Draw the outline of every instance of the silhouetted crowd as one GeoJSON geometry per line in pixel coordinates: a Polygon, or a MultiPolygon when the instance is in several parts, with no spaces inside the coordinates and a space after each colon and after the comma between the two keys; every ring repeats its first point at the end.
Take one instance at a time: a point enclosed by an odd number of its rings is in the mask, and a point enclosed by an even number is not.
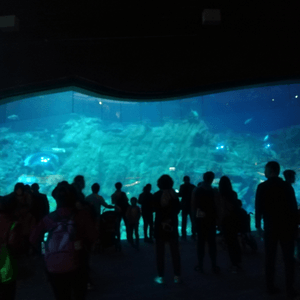
{"type": "MultiPolygon", "coordinates": [[[[198,262],[194,271],[203,272],[203,262],[207,243],[213,273],[217,274],[221,271],[217,262],[217,233],[222,237],[223,243],[226,247],[231,265],[229,272],[238,273],[242,270],[242,246],[248,245],[253,252],[257,251],[257,244],[250,228],[251,217],[242,207],[242,202],[232,187],[230,179],[226,176],[221,177],[217,188],[212,186],[215,176],[213,172],[206,172],[203,176],[203,181],[194,186],[186,175],[178,193],[173,188],[173,179],[168,175],[163,175],[157,180],[158,191],[151,194],[151,184],[147,184],[140,195],[129,200],[120,182],[115,184],[115,191],[111,196],[110,205],[99,195],[100,186],[97,182],[91,186],[92,194],[86,197],[82,192],[85,187],[84,177],[80,175],[76,176],[72,184],[62,180],[51,193],[57,204],[57,209],[50,213],[47,196],[39,192],[39,186],[36,182],[30,186],[22,183],[17,183],[12,193],[0,198],[0,300],[15,299],[16,282],[22,275],[22,265],[29,257],[42,254],[46,273],[56,299],[85,299],[87,290],[93,288],[89,273],[89,255],[113,245],[117,251],[121,251],[121,225],[122,220],[126,229],[127,241],[138,250],[140,246],[139,235],[139,223],[142,216],[144,227],[144,243],[155,243],[157,276],[154,280],[158,284],[164,284],[165,245],[169,244],[174,271],[174,280],[176,284],[182,283],[179,243],[178,216],[182,211],[181,240],[187,240],[187,219],[190,218],[192,239],[196,241],[198,262]],[[107,209],[101,214],[101,206],[107,209]]],[[[277,245],[281,247],[285,266],[286,294],[289,299],[297,299],[298,293],[294,287],[295,268],[300,259],[300,239],[299,232],[300,216],[294,190],[292,185],[295,181],[296,172],[288,169],[284,173],[285,181],[279,177],[280,167],[278,163],[273,161],[266,164],[265,173],[267,180],[258,185],[255,200],[255,224],[258,235],[264,239],[265,249],[265,273],[266,287],[269,294],[276,294],[280,292],[275,283],[275,269],[277,245]],[[295,257],[295,246],[298,252],[295,257]]]]}

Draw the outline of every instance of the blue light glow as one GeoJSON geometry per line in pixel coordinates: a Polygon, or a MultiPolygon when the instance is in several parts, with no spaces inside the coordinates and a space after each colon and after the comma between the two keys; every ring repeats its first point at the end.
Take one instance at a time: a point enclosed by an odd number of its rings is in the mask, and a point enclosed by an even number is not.
{"type": "Polygon", "coordinates": [[[219,143],[216,147],[216,150],[225,149],[225,146],[223,144],[219,143]]]}
{"type": "MultiPolygon", "coordinates": [[[[256,188],[260,180],[265,180],[262,167],[270,160],[279,160],[282,170],[291,169],[297,171],[298,153],[300,145],[300,106],[295,105],[300,91],[300,84],[244,89],[168,101],[156,99],[156,101],[125,101],[90,96],[71,91],[45,95],[28,100],[22,99],[22,106],[7,102],[0,106],[12,116],[22,115],[22,121],[15,118],[12,128],[0,124],[0,163],[1,177],[5,179],[0,182],[0,195],[11,194],[13,185],[17,182],[31,184],[35,182],[40,185],[40,192],[47,194],[52,212],[56,205],[51,193],[56,184],[64,179],[71,183],[75,175],[83,175],[87,183],[83,192],[86,196],[91,193],[90,186],[97,181],[101,186],[100,194],[109,204],[116,182],[122,182],[124,192],[129,196],[138,197],[147,183],[152,184],[152,193],[158,191],[157,180],[162,174],[170,174],[174,182],[174,189],[178,191],[185,175],[189,175],[191,183],[196,185],[202,181],[204,172],[214,171],[216,176],[213,186],[217,187],[221,176],[226,175],[230,178],[235,189],[246,208],[253,211],[256,188]],[[269,95],[274,95],[273,102],[276,107],[271,107],[269,95]],[[283,101],[285,96],[289,94],[292,101],[283,101]],[[41,104],[50,102],[49,111],[41,104]],[[14,167],[8,168],[9,163],[14,167]]],[[[300,186],[295,184],[296,199],[300,200],[300,186]]],[[[143,221],[141,217],[140,224],[140,233],[143,237],[143,221]]],[[[126,238],[126,231],[122,222],[122,238],[126,238]]],[[[181,212],[178,219],[181,227],[181,212]]],[[[190,235],[190,222],[187,227],[190,235]]]]}

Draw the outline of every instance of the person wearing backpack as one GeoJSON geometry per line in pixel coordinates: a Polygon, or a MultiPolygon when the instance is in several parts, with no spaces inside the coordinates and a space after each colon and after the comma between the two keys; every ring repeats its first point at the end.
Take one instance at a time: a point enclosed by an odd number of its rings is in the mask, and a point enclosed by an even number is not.
{"type": "Polygon", "coordinates": [[[20,247],[20,240],[21,233],[19,224],[16,221],[13,216],[15,204],[12,200],[12,198],[6,197],[1,197],[0,200],[0,300],[11,300],[15,299],[16,289],[16,282],[18,269],[17,260],[17,251],[20,247]]]}
{"type": "Polygon", "coordinates": [[[44,260],[50,284],[51,284],[56,300],[67,299],[84,300],[86,295],[88,276],[88,268],[86,256],[88,251],[97,238],[98,234],[90,215],[87,211],[83,210],[78,211],[75,206],[76,202],[76,196],[71,186],[66,182],[62,182],[53,190],[52,195],[57,203],[57,210],[44,217],[33,232],[30,238],[31,244],[36,245],[41,235],[48,231],[48,236],[44,248],[44,260]]]}

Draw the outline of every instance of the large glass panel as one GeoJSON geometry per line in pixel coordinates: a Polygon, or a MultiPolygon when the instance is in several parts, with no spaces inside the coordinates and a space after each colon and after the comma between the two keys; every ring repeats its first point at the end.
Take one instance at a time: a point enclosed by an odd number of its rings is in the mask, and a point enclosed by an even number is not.
{"type": "Polygon", "coordinates": [[[140,103],[136,102],[123,102],[121,105],[121,115],[122,117],[121,122],[126,123],[135,123],[140,122],[142,121],[141,116],[141,114],[140,103]]]}
{"type": "MultiPolygon", "coordinates": [[[[0,106],[0,196],[12,193],[15,184],[20,181],[28,184],[39,183],[41,193],[47,193],[52,211],[56,205],[51,193],[56,184],[63,180],[72,181],[76,175],[83,175],[87,184],[83,191],[86,196],[90,194],[92,184],[98,182],[101,186],[100,194],[110,204],[115,182],[121,181],[128,198],[138,197],[147,183],[152,183],[152,193],[157,191],[157,179],[163,174],[170,174],[174,181],[174,189],[178,191],[185,175],[189,176],[192,183],[196,185],[202,181],[203,173],[212,170],[215,174],[214,186],[218,188],[218,182],[224,174],[231,179],[233,187],[247,212],[254,212],[254,202],[257,185],[264,180],[264,165],[272,159],[280,163],[282,172],[287,169],[300,171],[299,154],[300,143],[299,106],[300,84],[286,84],[282,85],[243,89],[207,95],[165,101],[141,102],[113,100],[90,96],[72,91],[38,96],[8,103],[0,106]]],[[[297,179],[294,188],[298,200],[300,196],[300,184],[297,179]]],[[[143,234],[141,221],[141,235],[143,234]]]]}

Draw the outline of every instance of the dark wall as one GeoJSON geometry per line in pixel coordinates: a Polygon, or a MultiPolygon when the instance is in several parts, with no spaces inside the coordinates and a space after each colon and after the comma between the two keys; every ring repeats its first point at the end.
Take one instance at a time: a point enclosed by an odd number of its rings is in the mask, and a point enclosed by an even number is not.
{"type": "Polygon", "coordinates": [[[297,44],[300,24],[298,7],[276,2],[270,7],[257,1],[241,4],[230,2],[208,1],[204,2],[188,1],[175,6],[171,1],[134,2],[108,1],[86,2],[84,6],[66,1],[37,1],[31,0],[18,6],[12,1],[3,5],[2,14],[16,14],[20,20],[20,31],[0,33],[0,66],[0,99],[16,95],[72,85],[88,89],[100,94],[133,99],[145,99],[154,100],[158,98],[182,96],[195,93],[203,94],[251,85],[262,85],[272,82],[285,80],[298,83],[300,66],[297,44]],[[201,26],[201,14],[203,8],[220,8],[222,13],[221,25],[216,26],[201,26]]]}

